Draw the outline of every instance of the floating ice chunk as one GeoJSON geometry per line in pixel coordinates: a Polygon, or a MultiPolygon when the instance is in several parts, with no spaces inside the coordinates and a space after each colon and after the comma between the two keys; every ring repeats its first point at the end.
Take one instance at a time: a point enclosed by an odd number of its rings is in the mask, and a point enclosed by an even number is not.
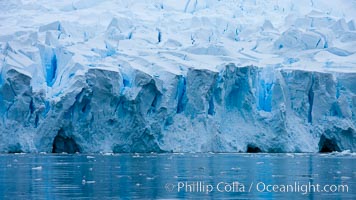
{"type": "Polygon", "coordinates": [[[42,170],[42,166],[37,166],[39,167],[33,167],[32,170],[42,170]]]}

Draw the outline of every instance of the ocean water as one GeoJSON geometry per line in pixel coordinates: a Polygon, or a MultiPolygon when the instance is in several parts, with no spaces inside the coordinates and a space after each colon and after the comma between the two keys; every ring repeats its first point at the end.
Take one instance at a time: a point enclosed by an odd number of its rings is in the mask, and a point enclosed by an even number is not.
{"type": "Polygon", "coordinates": [[[309,199],[356,199],[356,156],[351,154],[214,154],[110,154],[106,155],[98,154],[85,155],[81,154],[0,154],[0,199],[187,199],[192,198],[215,199],[309,199]]]}

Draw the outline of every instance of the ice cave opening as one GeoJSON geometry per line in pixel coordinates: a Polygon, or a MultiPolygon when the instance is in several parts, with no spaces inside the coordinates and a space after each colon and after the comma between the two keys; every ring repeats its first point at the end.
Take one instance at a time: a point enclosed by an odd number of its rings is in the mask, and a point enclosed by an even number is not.
{"type": "Polygon", "coordinates": [[[247,153],[259,153],[263,151],[258,147],[254,145],[248,144],[247,147],[247,153]]]}
{"type": "Polygon", "coordinates": [[[66,136],[62,128],[58,131],[58,133],[54,139],[53,144],[52,153],[63,153],[63,152],[72,154],[78,152],[80,153],[81,152],[80,147],[72,137],[70,137],[66,136]]]}
{"type": "Polygon", "coordinates": [[[328,153],[336,151],[341,151],[334,138],[330,139],[326,137],[324,136],[326,135],[322,135],[319,142],[319,152],[322,153],[328,153]]]}

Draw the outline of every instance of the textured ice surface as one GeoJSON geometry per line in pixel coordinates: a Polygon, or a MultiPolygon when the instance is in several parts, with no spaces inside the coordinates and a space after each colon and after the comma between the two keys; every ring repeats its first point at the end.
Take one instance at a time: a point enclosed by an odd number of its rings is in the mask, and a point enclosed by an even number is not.
{"type": "Polygon", "coordinates": [[[189,0],[185,1],[109,1],[79,0],[55,2],[24,0],[11,1],[3,0],[0,4],[0,152],[7,152],[131,152],[159,152],[163,151],[186,152],[303,152],[356,151],[356,56],[355,1],[343,0],[328,2],[320,0],[278,1],[241,1],[236,0],[212,1],[189,0]]]}

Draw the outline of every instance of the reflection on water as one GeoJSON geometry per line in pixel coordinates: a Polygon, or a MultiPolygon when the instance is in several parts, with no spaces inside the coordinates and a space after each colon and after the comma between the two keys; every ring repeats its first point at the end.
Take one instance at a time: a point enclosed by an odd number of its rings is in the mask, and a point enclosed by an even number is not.
{"type": "MultiPolygon", "coordinates": [[[[35,154],[22,154],[18,155],[10,154],[0,155],[0,199],[70,199],[74,198],[101,199],[166,199],[203,197],[208,198],[244,199],[249,198],[255,199],[276,198],[309,199],[342,198],[351,199],[356,197],[356,180],[355,155],[343,156],[312,154],[131,154],[105,155],[97,154],[93,155],[35,154]],[[343,185],[348,185],[348,192],[314,192],[302,194],[304,192],[282,192],[280,187],[278,192],[257,191],[257,185],[260,181],[267,185],[277,185],[298,184],[343,185]],[[206,192],[210,185],[212,186],[212,192],[206,192]]],[[[259,190],[263,189],[263,183],[259,183],[259,190]]]]}

